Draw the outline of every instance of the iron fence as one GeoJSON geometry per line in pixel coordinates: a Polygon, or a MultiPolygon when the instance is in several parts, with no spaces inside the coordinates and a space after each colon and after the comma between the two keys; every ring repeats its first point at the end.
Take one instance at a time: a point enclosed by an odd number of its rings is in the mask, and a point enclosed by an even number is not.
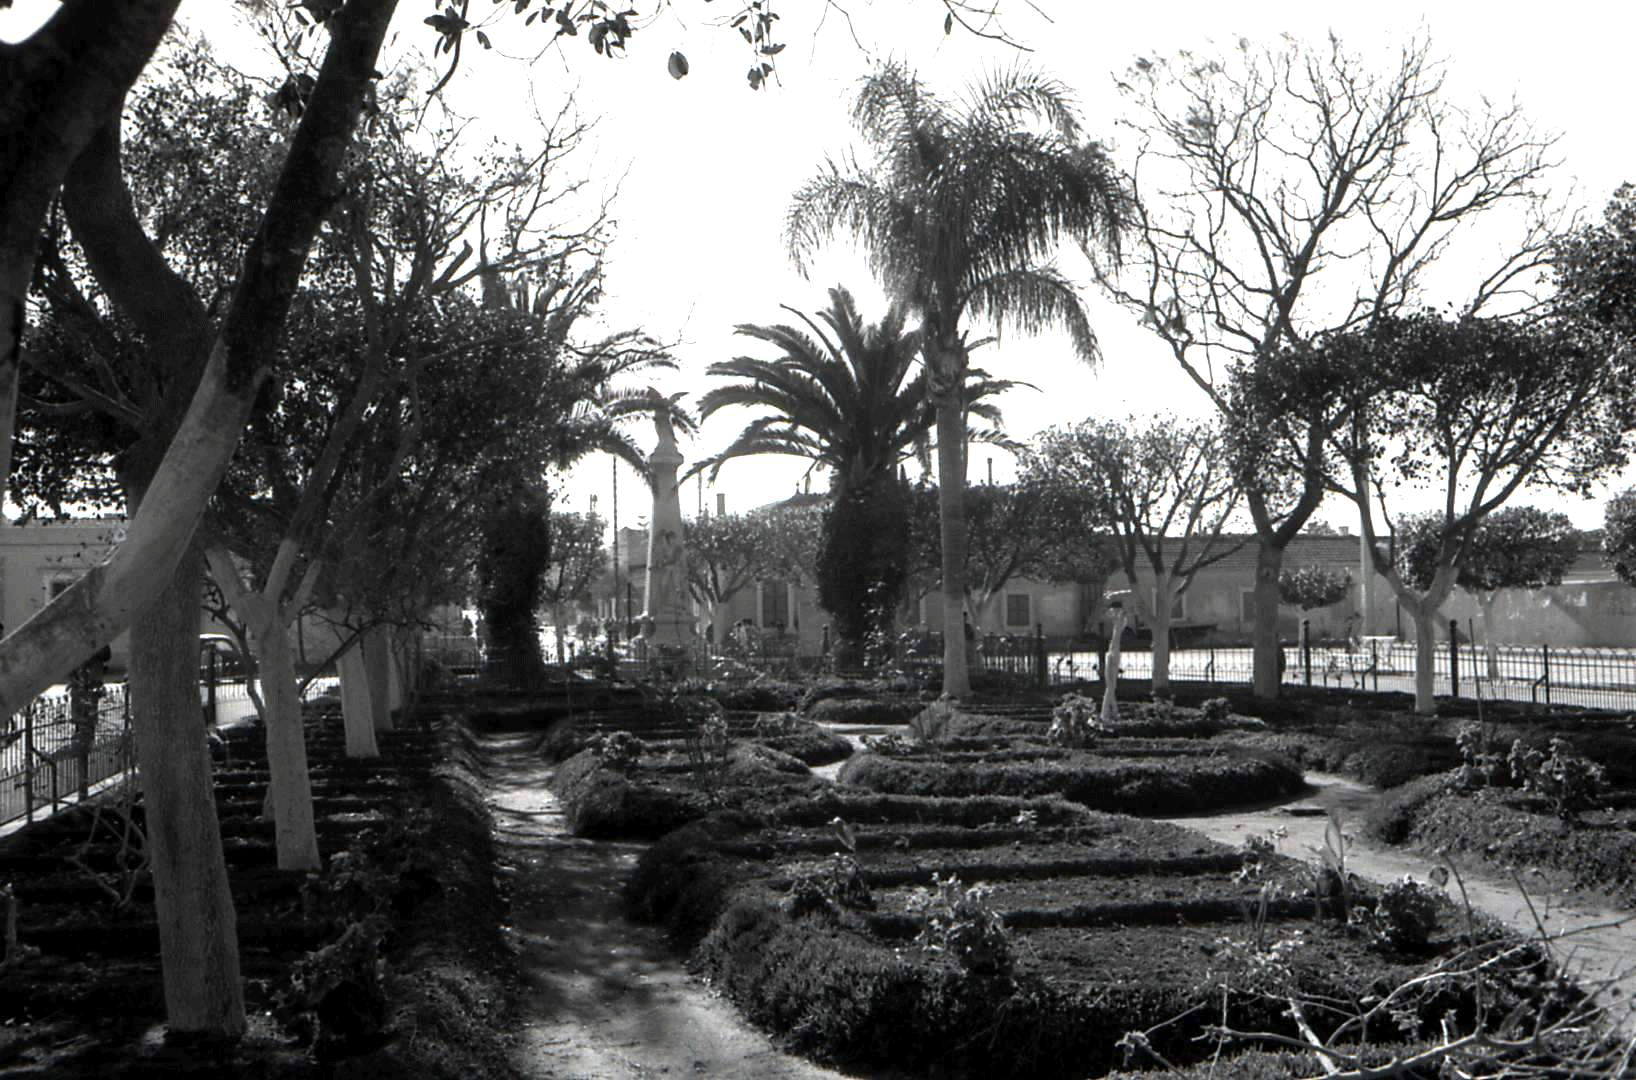
{"type": "Polygon", "coordinates": [[[124,684],[105,685],[92,713],[89,708],[77,716],[67,689],[49,691],[34,700],[21,712],[7,718],[0,734],[0,825],[23,817],[31,822],[39,813],[56,810],[71,797],[82,799],[100,783],[124,772],[131,764],[128,701],[124,684]]]}

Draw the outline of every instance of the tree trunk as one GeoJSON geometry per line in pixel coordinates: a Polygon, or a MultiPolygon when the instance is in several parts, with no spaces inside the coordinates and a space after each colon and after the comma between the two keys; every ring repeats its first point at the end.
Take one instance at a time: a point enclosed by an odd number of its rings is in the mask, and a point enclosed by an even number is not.
{"type": "Polygon", "coordinates": [[[1256,575],[1254,586],[1254,616],[1252,632],[1254,697],[1261,700],[1274,700],[1278,698],[1282,681],[1282,645],[1278,633],[1278,611],[1280,600],[1278,581],[1285,549],[1262,538],[1257,543],[1256,575]]]}
{"type": "Polygon", "coordinates": [[[271,627],[253,634],[266,709],[265,722],[270,775],[269,790],[274,813],[277,861],[279,870],[317,870],[322,868],[315,829],[312,793],[294,662],[286,626],[276,619],[271,627]]]}
{"type": "Polygon", "coordinates": [[[943,693],[949,697],[965,698],[970,696],[970,679],[965,632],[964,601],[966,590],[967,525],[965,515],[965,469],[964,456],[965,420],[961,402],[960,386],[958,380],[952,391],[937,397],[936,413],[944,641],[944,674],[943,693]]]}
{"type": "Polygon", "coordinates": [[[1105,685],[1102,712],[1102,722],[1107,725],[1117,723],[1119,719],[1117,700],[1117,686],[1122,643],[1122,635],[1126,625],[1126,613],[1121,607],[1115,611],[1111,620],[1110,639],[1104,666],[1104,681],[1105,685]]]}
{"type": "Polygon", "coordinates": [[[210,756],[198,696],[198,643],[202,565],[196,549],[184,554],[159,596],[132,620],[130,681],[133,721],[151,862],[167,1012],[170,1030],[238,1036],[246,1026],[236,935],[236,916],[228,881],[212,785],[210,756]]]}
{"type": "Polygon", "coordinates": [[[392,627],[383,630],[383,644],[387,654],[387,689],[386,700],[389,713],[395,714],[401,711],[406,700],[404,671],[399,628],[392,627]]]}
{"type": "Polygon", "coordinates": [[[1496,683],[1500,678],[1498,646],[1495,632],[1494,611],[1497,599],[1497,593],[1493,591],[1486,591],[1477,594],[1480,608],[1480,612],[1486,643],[1485,647],[1488,678],[1496,683]]]}
{"type": "Polygon", "coordinates": [[[369,678],[361,637],[336,659],[340,680],[345,736],[346,756],[351,759],[375,758],[379,756],[369,690],[369,678]]]}
{"type": "Polygon", "coordinates": [[[1154,587],[1154,598],[1151,624],[1152,640],[1152,690],[1155,696],[1170,691],[1169,669],[1171,648],[1171,607],[1173,583],[1173,575],[1168,571],[1162,571],[1156,575],[1154,587]]]}
{"type": "Polygon", "coordinates": [[[385,639],[386,629],[379,625],[366,630],[361,639],[367,679],[366,683],[373,726],[378,731],[392,731],[395,727],[389,700],[390,666],[389,647],[385,639]]]}
{"type": "Polygon", "coordinates": [[[1435,653],[1436,607],[1415,605],[1410,608],[1416,635],[1415,710],[1417,714],[1430,715],[1435,712],[1435,653]]]}

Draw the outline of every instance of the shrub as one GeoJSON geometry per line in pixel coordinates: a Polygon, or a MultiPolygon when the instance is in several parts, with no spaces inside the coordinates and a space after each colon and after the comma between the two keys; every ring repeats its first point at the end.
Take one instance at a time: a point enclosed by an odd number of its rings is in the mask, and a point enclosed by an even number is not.
{"type": "Polygon", "coordinates": [[[1363,909],[1359,911],[1360,920],[1377,939],[1389,947],[1403,951],[1419,951],[1425,949],[1438,922],[1439,894],[1431,887],[1422,885],[1406,875],[1401,880],[1390,883],[1383,889],[1372,910],[1363,909]]]}
{"type": "Polygon", "coordinates": [[[805,710],[805,717],[815,723],[865,725],[894,725],[906,723],[923,708],[923,702],[912,698],[896,697],[843,697],[822,699],[805,710]]]}
{"type": "Polygon", "coordinates": [[[1099,707],[1093,699],[1074,693],[1069,693],[1063,697],[1053,711],[1053,721],[1047,733],[1048,740],[1054,744],[1074,748],[1083,748],[1091,745],[1104,730],[1100,720],[1099,707]]]}
{"type": "Polygon", "coordinates": [[[1569,744],[1561,738],[1553,738],[1550,743],[1550,753],[1548,757],[1535,751],[1523,757],[1523,782],[1526,790],[1549,799],[1556,814],[1565,820],[1574,821],[1580,813],[1595,806],[1602,786],[1603,772],[1599,765],[1572,753],[1569,744]]]}
{"type": "Polygon", "coordinates": [[[337,940],[305,955],[293,965],[289,987],[275,997],[274,1013],[289,1031],[311,1046],[318,1060],[332,1060],[371,1049],[381,1040],[387,1017],[387,1003],[383,981],[384,967],[380,949],[385,927],[384,920],[372,918],[350,924],[337,940]]]}
{"type": "Polygon", "coordinates": [[[1408,782],[1382,797],[1367,813],[1364,823],[1364,833],[1388,845],[1401,845],[1409,840],[1422,807],[1445,792],[1453,781],[1454,773],[1444,773],[1424,777],[1408,782]]]}
{"type": "Polygon", "coordinates": [[[856,858],[850,853],[837,853],[820,862],[800,864],[795,870],[782,905],[784,910],[797,917],[818,912],[833,913],[840,909],[875,910],[875,901],[856,858]]]}
{"type": "Polygon", "coordinates": [[[1224,696],[1205,700],[1201,706],[1202,717],[1209,722],[1219,724],[1225,724],[1230,716],[1230,701],[1224,696]]]}
{"type": "Polygon", "coordinates": [[[956,876],[941,878],[934,873],[932,887],[917,889],[908,902],[909,911],[924,914],[926,924],[916,940],[927,951],[947,953],[956,959],[963,970],[976,975],[1005,977],[1011,974],[1014,964],[1012,946],[1004,928],[1002,915],[987,901],[991,889],[984,884],[963,888],[956,876]]]}
{"type": "Polygon", "coordinates": [[[638,737],[628,731],[615,731],[600,734],[589,740],[588,747],[603,765],[621,773],[629,772],[636,767],[641,756],[647,749],[646,744],[638,737]]]}

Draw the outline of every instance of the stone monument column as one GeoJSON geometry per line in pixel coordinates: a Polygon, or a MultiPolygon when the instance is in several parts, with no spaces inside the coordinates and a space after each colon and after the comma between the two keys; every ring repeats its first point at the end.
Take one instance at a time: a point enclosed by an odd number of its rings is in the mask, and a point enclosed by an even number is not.
{"type": "Polygon", "coordinates": [[[649,519],[645,599],[642,640],[651,646],[693,646],[696,636],[687,583],[677,472],[683,458],[678,449],[665,400],[656,397],[654,411],[658,443],[649,458],[652,481],[652,507],[649,519]]]}

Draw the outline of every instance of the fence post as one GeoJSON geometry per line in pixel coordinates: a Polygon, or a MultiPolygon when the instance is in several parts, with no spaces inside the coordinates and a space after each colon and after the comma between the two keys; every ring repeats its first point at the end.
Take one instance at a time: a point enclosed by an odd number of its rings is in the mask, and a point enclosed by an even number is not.
{"type": "Polygon", "coordinates": [[[1549,707],[1551,703],[1550,690],[1550,654],[1548,644],[1542,644],[1543,683],[1545,698],[1545,702],[1549,707]]]}
{"type": "Polygon", "coordinates": [[[24,710],[25,727],[24,732],[24,741],[25,815],[28,822],[33,823],[33,733],[35,705],[32,701],[24,710]]]}
{"type": "Polygon", "coordinates": [[[1299,624],[1299,640],[1303,669],[1304,685],[1308,687],[1312,686],[1312,672],[1310,634],[1310,620],[1304,617],[1299,624]]]}
{"type": "Polygon", "coordinates": [[[1046,649],[1042,623],[1037,621],[1036,626],[1034,657],[1036,668],[1035,682],[1037,687],[1043,689],[1048,687],[1048,673],[1046,649]]]}
{"type": "Polygon", "coordinates": [[[1451,696],[1456,698],[1460,696],[1459,680],[1459,650],[1458,621],[1451,619],[1449,623],[1449,633],[1451,696]]]}

